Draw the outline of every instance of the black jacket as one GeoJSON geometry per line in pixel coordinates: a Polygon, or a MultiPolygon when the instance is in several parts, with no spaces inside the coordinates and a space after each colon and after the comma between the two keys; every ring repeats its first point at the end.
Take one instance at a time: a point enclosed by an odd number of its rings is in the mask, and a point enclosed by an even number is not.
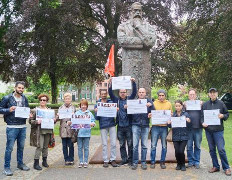
{"type": "MultiPolygon", "coordinates": [[[[186,127],[184,127],[172,128],[172,141],[180,141],[189,140],[189,135],[191,128],[191,121],[188,123],[186,120],[186,127]]],[[[186,118],[190,118],[189,114],[186,112],[182,112],[180,116],[186,116],[186,118]]],[[[175,111],[173,114],[173,117],[178,117],[177,113],[175,111]]],[[[171,124],[167,125],[170,127],[171,127],[171,124]]]]}
{"type": "Polygon", "coordinates": [[[220,100],[216,99],[217,100],[213,101],[210,100],[204,103],[202,109],[201,123],[204,123],[204,110],[207,110],[220,109],[220,113],[224,115],[224,118],[221,119],[221,125],[210,125],[206,128],[204,129],[207,131],[215,132],[219,131],[223,131],[224,130],[223,121],[227,120],[229,116],[229,113],[227,108],[224,103],[220,100]]]}
{"type": "MultiPolygon", "coordinates": [[[[17,106],[17,102],[16,102],[14,97],[13,96],[14,91],[13,93],[10,94],[6,96],[4,96],[0,104],[0,114],[4,114],[4,120],[7,124],[8,125],[22,125],[26,124],[26,118],[16,118],[15,115],[15,111],[11,112],[10,111],[10,107],[15,106],[17,106]]],[[[29,107],[28,101],[26,97],[22,94],[22,107],[29,107]]]]}

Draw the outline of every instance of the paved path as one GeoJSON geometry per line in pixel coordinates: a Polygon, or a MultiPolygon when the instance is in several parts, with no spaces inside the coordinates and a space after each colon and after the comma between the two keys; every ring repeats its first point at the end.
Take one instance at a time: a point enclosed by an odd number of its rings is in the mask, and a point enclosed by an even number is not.
{"type": "MultiPolygon", "coordinates": [[[[12,170],[14,171],[14,175],[11,177],[7,177],[1,173],[0,179],[34,179],[38,180],[53,179],[59,180],[60,179],[76,179],[80,180],[85,179],[93,180],[108,179],[125,179],[129,180],[134,179],[147,179],[145,180],[154,179],[170,179],[183,180],[195,179],[210,180],[208,179],[217,180],[227,180],[232,179],[232,177],[226,177],[222,171],[214,174],[210,174],[206,171],[211,167],[211,160],[209,154],[206,150],[202,150],[201,163],[201,168],[197,170],[193,168],[187,169],[187,172],[175,171],[176,164],[167,164],[167,169],[162,171],[157,163],[155,170],[148,167],[147,171],[141,170],[140,165],[136,171],[132,170],[127,166],[120,167],[116,168],[111,167],[107,168],[103,168],[102,165],[89,165],[87,169],[77,167],[78,163],[77,154],[77,145],[75,144],[75,166],[65,166],[64,163],[61,144],[60,145],[59,141],[55,148],[49,151],[48,162],[50,166],[49,168],[45,168],[41,171],[37,171],[33,169],[33,160],[34,152],[35,148],[29,146],[29,133],[30,131],[28,127],[28,136],[24,154],[24,161],[32,170],[25,172],[16,169],[15,149],[12,155],[12,170]]],[[[1,135],[0,148],[1,156],[0,158],[1,170],[3,170],[5,143],[5,125],[1,120],[0,125],[0,137],[1,135]]],[[[97,148],[101,143],[100,136],[92,136],[90,143],[90,159],[94,153],[97,148]]],[[[57,140],[59,140],[59,136],[57,140]]]]}

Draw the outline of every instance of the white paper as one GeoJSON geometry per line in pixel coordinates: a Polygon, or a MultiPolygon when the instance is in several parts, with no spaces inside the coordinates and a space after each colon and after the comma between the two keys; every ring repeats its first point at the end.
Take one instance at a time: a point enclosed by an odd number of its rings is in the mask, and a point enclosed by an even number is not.
{"type": "Polygon", "coordinates": [[[118,77],[112,77],[112,90],[121,89],[132,89],[131,84],[131,76],[120,76],[118,77]]]}
{"type": "Polygon", "coordinates": [[[22,118],[29,118],[30,112],[30,108],[28,107],[16,107],[15,112],[15,117],[22,118]]]}
{"type": "Polygon", "coordinates": [[[73,109],[71,108],[68,108],[64,109],[59,109],[58,111],[59,115],[59,119],[62,119],[71,118],[73,113],[73,109]]]}
{"type": "Polygon", "coordinates": [[[117,103],[104,103],[98,102],[97,105],[97,116],[104,117],[116,117],[117,111],[117,103]]]}
{"type": "Polygon", "coordinates": [[[41,129],[54,129],[54,119],[42,119],[41,125],[41,129]]]}
{"type": "Polygon", "coordinates": [[[186,110],[201,110],[201,104],[200,100],[190,100],[185,102],[186,108],[186,110]]]}
{"type": "MultiPolygon", "coordinates": [[[[72,128],[75,129],[79,129],[80,127],[80,125],[90,125],[91,123],[91,116],[89,115],[78,115],[74,114],[71,119],[72,124],[72,128]]],[[[86,126],[89,128],[90,128],[90,126],[86,126]]]]}
{"type": "Polygon", "coordinates": [[[220,114],[220,110],[218,109],[214,109],[216,110],[204,110],[204,123],[207,125],[221,125],[221,122],[218,116],[220,114]]]}
{"type": "Polygon", "coordinates": [[[171,122],[172,128],[182,127],[186,127],[186,117],[184,116],[180,116],[182,117],[171,117],[171,122]]]}
{"type": "Polygon", "coordinates": [[[138,114],[147,113],[147,108],[146,103],[147,105],[147,99],[138,99],[136,100],[127,100],[127,114],[138,114]]]}
{"type": "Polygon", "coordinates": [[[44,109],[36,108],[36,120],[42,120],[41,124],[41,128],[44,129],[54,129],[54,125],[55,111],[50,109],[44,109]]]}
{"type": "Polygon", "coordinates": [[[152,115],[152,125],[163,124],[167,124],[167,121],[171,119],[171,110],[153,110],[151,111],[152,115]]]}

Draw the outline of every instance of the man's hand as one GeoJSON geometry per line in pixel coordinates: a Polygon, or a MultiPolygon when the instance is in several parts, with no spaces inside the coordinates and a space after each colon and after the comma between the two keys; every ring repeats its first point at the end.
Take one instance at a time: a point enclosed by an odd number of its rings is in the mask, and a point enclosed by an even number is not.
{"type": "Polygon", "coordinates": [[[134,82],[135,82],[135,78],[131,78],[130,80],[134,82]]]}
{"type": "Polygon", "coordinates": [[[129,106],[125,104],[124,107],[124,109],[127,109],[128,107],[129,106]]]}
{"type": "Polygon", "coordinates": [[[145,105],[148,107],[152,106],[153,105],[149,102],[145,105]]]}
{"type": "Polygon", "coordinates": [[[151,118],[152,116],[152,114],[150,113],[148,113],[148,118],[151,118]]]}
{"type": "Polygon", "coordinates": [[[37,124],[41,124],[42,120],[38,120],[37,123],[37,124]]]}
{"type": "Polygon", "coordinates": [[[96,113],[98,109],[96,108],[94,110],[96,113]]]}
{"type": "Polygon", "coordinates": [[[30,112],[29,118],[33,118],[33,114],[31,113],[30,112]]]}
{"type": "Polygon", "coordinates": [[[15,111],[16,107],[17,106],[11,106],[9,110],[11,111],[9,112],[11,112],[15,111]]]}
{"type": "Polygon", "coordinates": [[[219,119],[225,118],[224,117],[224,115],[222,114],[220,114],[218,115],[219,119]]]}
{"type": "Polygon", "coordinates": [[[186,118],[186,121],[189,122],[191,121],[190,118],[186,118]]]}
{"type": "Polygon", "coordinates": [[[168,119],[167,124],[171,124],[171,120],[169,120],[168,119]]]}
{"type": "Polygon", "coordinates": [[[202,125],[204,128],[208,127],[208,125],[204,123],[202,123],[202,125]]]}
{"type": "Polygon", "coordinates": [[[93,127],[95,126],[95,123],[91,123],[90,126],[93,127]]]}

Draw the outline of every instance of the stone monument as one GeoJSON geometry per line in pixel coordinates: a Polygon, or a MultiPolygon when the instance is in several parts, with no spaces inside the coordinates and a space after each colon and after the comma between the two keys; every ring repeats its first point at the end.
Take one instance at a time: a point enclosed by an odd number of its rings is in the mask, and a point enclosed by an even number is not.
{"type": "Polygon", "coordinates": [[[128,75],[136,79],[137,88],[141,88],[141,87],[145,88],[147,92],[147,95],[150,99],[151,95],[151,70],[150,49],[154,46],[156,39],[156,35],[155,30],[149,23],[145,22],[142,18],[142,4],[136,2],[131,5],[130,19],[124,23],[120,24],[117,31],[117,36],[119,44],[123,49],[122,52],[122,75],[124,76],[128,75]]]}

